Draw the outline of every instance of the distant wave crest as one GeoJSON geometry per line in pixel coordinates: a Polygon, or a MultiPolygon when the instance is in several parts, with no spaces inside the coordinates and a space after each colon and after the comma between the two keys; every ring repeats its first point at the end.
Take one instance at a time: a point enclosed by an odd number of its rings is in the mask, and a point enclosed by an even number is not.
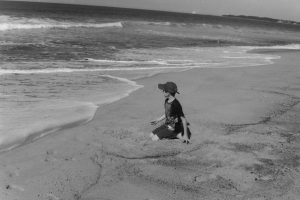
{"type": "Polygon", "coordinates": [[[184,68],[180,66],[169,67],[165,66],[167,67],[135,67],[137,68],[130,67],[110,68],[88,68],[84,69],[64,68],[53,68],[41,69],[21,70],[16,70],[0,69],[0,75],[11,74],[31,74],[50,73],[62,73],[81,72],[87,72],[106,71],[127,71],[146,70],[158,70],[165,69],[180,68],[184,68]]]}
{"type": "Polygon", "coordinates": [[[300,50],[300,44],[298,44],[294,43],[294,44],[281,45],[267,46],[256,46],[248,47],[250,50],[255,49],[263,49],[278,50],[276,49],[281,50],[279,49],[288,50],[300,50]]]}
{"type": "Polygon", "coordinates": [[[50,19],[45,18],[45,19],[17,17],[12,17],[4,15],[0,15],[0,31],[3,31],[17,29],[30,29],[51,28],[67,28],[78,27],[97,28],[116,27],[121,28],[123,27],[122,22],[99,23],[81,23],[62,21],[58,21],[50,19]]]}
{"type": "Polygon", "coordinates": [[[153,25],[166,26],[170,26],[173,24],[170,22],[146,22],[145,24],[149,25],[153,25]]]}
{"type": "MultiPolygon", "coordinates": [[[[180,65],[190,66],[191,65],[199,64],[200,63],[196,63],[192,60],[160,60],[162,59],[154,60],[105,60],[99,59],[87,58],[81,61],[86,62],[94,62],[101,65],[102,64],[121,64],[126,65],[126,64],[130,65],[134,64],[147,65],[168,65],[170,66],[175,65],[179,66],[180,65]]],[[[206,62],[205,64],[207,64],[206,62]]]]}

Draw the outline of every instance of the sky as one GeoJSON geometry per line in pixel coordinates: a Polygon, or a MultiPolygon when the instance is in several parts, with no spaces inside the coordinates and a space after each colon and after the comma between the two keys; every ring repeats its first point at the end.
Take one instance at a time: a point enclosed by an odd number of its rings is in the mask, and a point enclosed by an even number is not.
{"type": "Polygon", "coordinates": [[[221,15],[225,14],[242,15],[248,15],[255,16],[276,18],[277,19],[292,20],[300,22],[300,0],[32,0],[30,1],[45,2],[67,3],[74,4],[108,6],[116,7],[135,8],[155,10],[160,10],[191,13],[194,12],[201,14],[221,15]]]}

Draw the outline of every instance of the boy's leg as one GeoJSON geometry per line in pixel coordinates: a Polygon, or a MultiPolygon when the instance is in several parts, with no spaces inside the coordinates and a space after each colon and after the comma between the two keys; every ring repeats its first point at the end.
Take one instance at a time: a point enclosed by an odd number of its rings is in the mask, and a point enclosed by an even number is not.
{"type": "Polygon", "coordinates": [[[177,138],[181,140],[185,143],[190,143],[190,140],[188,136],[187,135],[183,135],[181,131],[180,133],[177,134],[177,138]]]}
{"type": "Polygon", "coordinates": [[[145,146],[149,144],[150,143],[152,142],[150,141],[155,141],[154,138],[155,136],[156,135],[151,132],[149,135],[149,138],[141,144],[143,145],[141,146],[145,146]]]}
{"type": "Polygon", "coordinates": [[[151,132],[150,135],[150,139],[151,137],[152,141],[158,141],[159,139],[159,137],[151,132]]]}
{"type": "Polygon", "coordinates": [[[155,134],[152,138],[153,141],[156,141],[160,140],[158,136],[156,135],[155,134]]]}
{"type": "Polygon", "coordinates": [[[178,133],[176,137],[181,140],[183,140],[183,137],[181,132],[179,133],[178,133]]]}
{"type": "Polygon", "coordinates": [[[152,131],[149,136],[151,139],[155,136],[152,131]]]}

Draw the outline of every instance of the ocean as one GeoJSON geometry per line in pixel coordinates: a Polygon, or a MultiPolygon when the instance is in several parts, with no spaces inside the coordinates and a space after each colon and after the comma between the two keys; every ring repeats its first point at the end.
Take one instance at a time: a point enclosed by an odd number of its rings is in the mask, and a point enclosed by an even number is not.
{"type": "Polygon", "coordinates": [[[178,72],[195,68],[215,68],[256,67],[269,64],[280,57],[274,54],[263,54],[247,53],[253,49],[260,48],[281,49],[300,49],[300,26],[226,17],[185,14],[153,11],[85,6],[75,6],[55,4],[11,2],[0,2],[0,78],[1,82],[0,101],[0,151],[4,151],[32,141],[66,127],[76,126],[92,120],[97,109],[101,109],[102,105],[116,101],[143,87],[136,82],[139,79],[161,73],[178,72]]]}

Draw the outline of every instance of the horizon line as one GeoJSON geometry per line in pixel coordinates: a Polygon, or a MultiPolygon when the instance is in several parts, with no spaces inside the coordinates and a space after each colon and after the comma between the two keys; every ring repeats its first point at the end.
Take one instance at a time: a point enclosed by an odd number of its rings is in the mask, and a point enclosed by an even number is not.
{"type": "Polygon", "coordinates": [[[69,5],[74,7],[79,6],[95,8],[102,8],[121,9],[130,10],[141,11],[145,11],[154,12],[180,14],[194,16],[203,16],[222,17],[226,17],[239,18],[247,20],[259,21],[272,22],[268,20],[273,20],[291,22],[296,22],[298,26],[300,22],[300,21],[291,20],[275,18],[258,16],[254,15],[245,15],[225,14],[220,15],[212,14],[205,14],[199,13],[195,11],[189,12],[182,12],[166,10],[150,9],[141,8],[123,7],[112,6],[102,5],[82,4],[78,3],[55,2],[43,2],[39,1],[13,0],[0,0],[0,5],[2,3],[1,2],[14,3],[20,3],[39,4],[43,4],[62,5],[67,6],[69,5]]]}

